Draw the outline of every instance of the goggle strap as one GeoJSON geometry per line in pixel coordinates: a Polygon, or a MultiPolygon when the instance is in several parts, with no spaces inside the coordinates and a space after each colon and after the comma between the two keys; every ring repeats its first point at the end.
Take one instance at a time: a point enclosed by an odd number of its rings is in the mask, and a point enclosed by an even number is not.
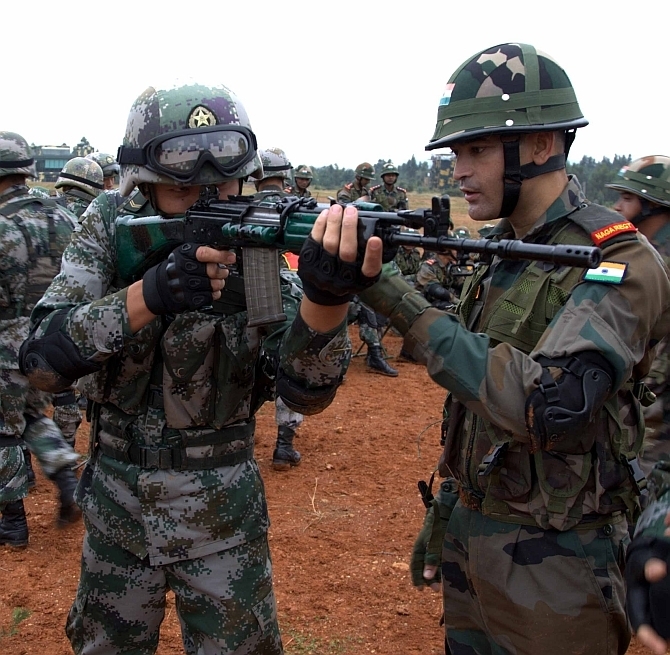
{"type": "Polygon", "coordinates": [[[137,165],[141,166],[146,165],[147,161],[143,148],[135,148],[124,146],[120,146],[117,153],[117,160],[120,164],[137,165]]]}

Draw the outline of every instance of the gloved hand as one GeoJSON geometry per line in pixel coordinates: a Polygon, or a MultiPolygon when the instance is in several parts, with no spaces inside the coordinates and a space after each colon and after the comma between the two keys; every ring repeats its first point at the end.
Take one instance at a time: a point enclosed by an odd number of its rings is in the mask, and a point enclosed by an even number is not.
{"type": "Polygon", "coordinates": [[[429,302],[403,279],[398,268],[392,261],[382,266],[381,276],[378,282],[358,295],[360,300],[380,314],[390,318],[394,327],[400,331],[403,335],[407,333],[413,322],[425,309],[431,306],[429,302]]]}
{"type": "Polygon", "coordinates": [[[213,298],[212,293],[211,279],[207,274],[207,264],[196,260],[196,253],[199,245],[191,243],[185,243],[173,250],[168,259],[151,268],[144,274],[142,291],[146,307],[154,314],[159,315],[192,311],[212,303],[213,298]]]}

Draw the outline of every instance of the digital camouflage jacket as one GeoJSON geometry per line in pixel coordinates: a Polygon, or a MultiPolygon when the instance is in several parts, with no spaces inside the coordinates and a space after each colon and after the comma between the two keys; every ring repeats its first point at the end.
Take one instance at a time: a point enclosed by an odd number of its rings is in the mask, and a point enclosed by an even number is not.
{"type": "Polygon", "coordinates": [[[282,287],[287,322],[262,328],[248,328],[243,293],[230,281],[212,312],[196,311],[156,319],[133,335],[129,330],[125,288],[121,288],[116,276],[115,220],[118,214],[153,215],[155,210],[136,193],[124,201],[117,192],[106,192],[94,200],[77,226],[63,258],[63,269],[34,311],[33,320],[40,323],[38,337],[46,329],[56,309],[71,309],[63,326],[85,358],[99,363],[102,369],[79,382],[85,396],[94,402],[94,453],[82,477],[76,496],[87,522],[141,559],[148,556],[152,565],[205,556],[254,539],[269,529],[262,482],[255,459],[247,457],[235,465],[210,466],[203,470],[146,468],[103,453],[143,448],[148,457],[156,447],[175,447],[188,458],[225,459],[253,448],[253,415],[264,399],[257,383],[262,377],[260,347],[279,354],[279,365],[293,386],[299,390],[304,403],[297,410],[307,414],[320,411],[333,399],[322,391],[335,391],[351,352],[345,324],[325,335],[314,332],[297,315],[300,292],[290,283],[282,287]]]}

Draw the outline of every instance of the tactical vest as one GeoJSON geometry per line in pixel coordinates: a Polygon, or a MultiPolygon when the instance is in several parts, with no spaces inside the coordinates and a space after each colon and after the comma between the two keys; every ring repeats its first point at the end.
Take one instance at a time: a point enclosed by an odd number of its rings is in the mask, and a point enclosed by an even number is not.
{"type": "Polygon", "coordinates": [[[29,317],[35,304],[41,299],[54,278],[59,273],[62,253],[58,246],[54,215],[56,204],[54,200],[32,196],[25,196],[0,207],[0,216],[12,221],[24,238],[28,255],[27,267],[23,273],[26,277],[25,293],[19,295],[10,280],[20,273],[19,268],[9,269],[0,273],[0,320],[9,320],[21,317],[29,317]],[[21,210],[31,206],[38,205],[44,208],[47,218],[48,243],[46,252],[40,243],[35,244],[20,215],[21,210]]]}
{"type": "MultiPolygon", "coordinates": [[[[604,404],[594,420],[585,430],[584,444],[595,435],[594,445],[582,452],[545,451],[530,453],[527,445],[513,439],[511,435],[468,410],[450,394],[444,407],[449,417],[444,450],[440,462],[440,472],[444,477],[455,476],[458,480],[461,500],[467,506],[492,516],[498,520],[564,530],[583,524],[594,527],[594,516],[585,516],[583,504],[587,493],[597,506],[595,520],[611,521],[611,515],[636,514],[638,506],[636,485],[631,476],[632,465],[642,445],[644,422],[638,400],[642,388],[630,381],[604,404]],[[637,413],[637,426],[631,430],[623,423],[620,409],[627,410],[632,406],[637,413]]],[[[540,338],[571,295],[573,289],[581,280],[585,269],[535,262],[526,266],[514,283],[496,301],[482,320],[477,316],[483,305],[478,298],[481,285],[488,273],[489,265],[480,264],[472,277],[466,279],[457,310],[461,323],[490,337],[492,347],[504,342],[527,354],[533,351],[540,338]]],[[[612,213],[596,205],[582,205],[581,209],[559,223],[547,242],[552,244],[594,245],[589,236],[594,230],[612,223],[612,213]]],[[[624,234],[609,241],[607,245],[623,240],[637,238],[635,234],[624,234]]]]}

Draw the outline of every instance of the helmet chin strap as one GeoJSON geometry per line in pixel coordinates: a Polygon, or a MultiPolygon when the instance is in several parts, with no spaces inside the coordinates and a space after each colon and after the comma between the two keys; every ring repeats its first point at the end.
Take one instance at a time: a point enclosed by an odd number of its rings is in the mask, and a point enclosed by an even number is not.
{"type": "Polygon", "coordinates": [[[637,227],[645,220],[653,216],[670,213],[670,208],[658,205],[649,201],[647,198],[640,198],[641,211],[630,221],[637,227]]]}

